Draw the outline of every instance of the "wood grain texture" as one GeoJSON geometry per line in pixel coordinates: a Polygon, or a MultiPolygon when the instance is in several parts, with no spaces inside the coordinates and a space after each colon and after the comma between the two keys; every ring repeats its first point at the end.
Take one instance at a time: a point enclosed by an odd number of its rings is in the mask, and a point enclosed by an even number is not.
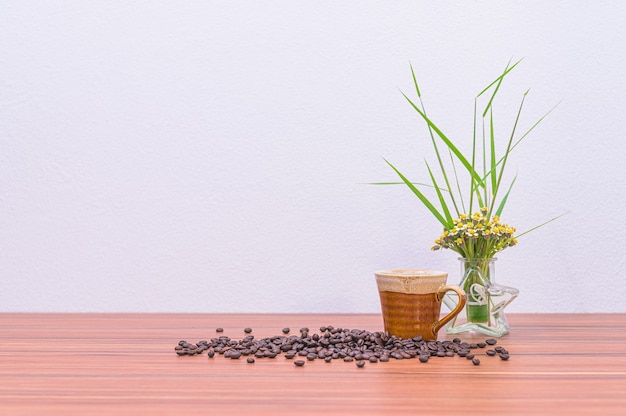
{"type": "MultiPolygon", "coordinates": [[[[480,354],[481,366],[475,366],[462,357],[434,359],[423,365],[417,359],[368,364],[363,368],[337,360],[328,363],[318,360],[297,368],[284,357],[259,359],[253,364],[220,356],[210,359],[206,356],[178,357],[173,348],[182,339],[192,342],[216,337],[215,327],[224,327],[224,335],[237,339],[244,338],[243,328],[251,327],[256,338],[279,335],[284,326],[296,331],[305,325],[315,332],[323,325],[379,331],[383,328],[381,315],[167,314],[6,314],[0,314],[0,415],[136,415],[140,414],[291,415],[463,414],[468,415],[586,414],[626,415],[626,314],[510,314],[511,333],[497,341],[512,353],[509,362],[480,354]]],[[[486,336],[460,335],[464,341],[482,341],[486,336]]],[[[452,339],[441,331],[439,339],[452,339]]]]}

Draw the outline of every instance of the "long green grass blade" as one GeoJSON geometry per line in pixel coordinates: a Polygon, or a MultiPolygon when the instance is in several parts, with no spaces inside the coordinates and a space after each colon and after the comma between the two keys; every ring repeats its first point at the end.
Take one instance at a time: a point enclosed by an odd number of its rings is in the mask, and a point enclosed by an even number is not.
{"type": "MultiPolygon", "coordinates": [[[[493,93],[484,111],[482,116],[485,117],[491,107],[497,93],[502,83],[504,78],[521,60],[520,60],[510,68],[509,69],[510,60],[508,64],[507,62],[507,68],[506,66],[504,73],[498,78],[497,83],[493,93]]],[[[493,85],[496,81],[493,81],[495,82],[489,85],[493,85]]],[[[479,95],[479,97],[482,93],[482,91],[479,95]]]]}
{"type": "Polygon", "coordinates": [[[411,63],[410,66],[412,76],[416,91],[417,95],[417,96],[421,98],[421,94],[419,88],[414,71],[414,70],[411,63]]]}
{"type": "Polygon", "coordinates": [[[543,121],[554,109],[559,106],[562,101],[560,101],[547,112],[524,133],[515,143],[511,148],[512,151],[525,137],[529,135],[529,133],[543,121]]]}
{"type": "Polygon", "coordinates": [[[512,188],[517,178],[517,174],[512,181],[506,193],[498,207],[496,211],[495,215],[500,216],[504,208],[507,201],[512,188]]]}
{"type": "MultiPolygon", "coordinates": [[[[485,124],[485,120],[483,117],[482,122],[482,154],[483,158],[482,162],[483,170],[483,179],[486,175],[486,170],[488,165],[487,162],[487,158],[486,151],[487,147],[486,143],[485,124]]],[[[485,186],[483,191],[484,193],[484,200],[489,202],[489,191],[492,187],[485,186]]]]}
{"type": "Polygon", "coordinates": [[[493,118],[493,113],[494,112],[490,111],[490,164],[491,180],[492,192],[496,187],[496,157],[495,138],[495,134],[493,118]]]}
{"type": "Polygon", "coordinates": [[[516,63],[509,67],[510,61],[507,64],[507,66],[504,73],[502,74],[486,87],[476,96],[479,97],[492,87],[495,83],[501,82],[502,78],[504,77],[516,67],[523,59],[523,58],[519,60],[516,63]]]}
{"type": "Polygon", "coordinates": [[[443,196],[439,189],[435,178],[427,162],[426,163],[427,168],[435,189],[441,206],[445,216],[447,224],[445,229],[451,229],[453,225],[453,219],[450,213],[449,209],[443,196]]]}
{"type": "MultiPolygon", "coordinates": [[[[407,185],[403,182],[371,182],[366,184],[371,185],[385,185],[383,186],[392,185],[407,185]]],[[[412,182],[413,185],[418,186],[424,187],[428,187],[432,188],[434,186],[431,184],[415,182],[412,182]]],[[[440,191],[448,193],[449,192],[447,189],[443,188],[439,188],[440,191]]]]}
{"type": "Polygon", "coordinates": [[[511,148],[515,134],[526,96],[526,94],[523,95],[516,117],[511,133],[507,146],[506,150],[503,157],[502,163],[496,184],[495,188],[492,192],[492,197],[493,199],[489,210],[488,215],[490,215],[493,209],[502,179],[508,157],[511,151],[511,148]]]}
{"type": "MultiPolygon", "coordinates": [[[[475,165],[475,154],[476,146],[477,124],[477,100],[476,97],[474,101],[473,121],[473,125],[472,148],[472,167],[476,166],[475,165]]],[[[473,206],[473,202],[474,194],[473,192],[470,193],[469,210],[469,214],[471,214],[473,206]]],[[[474,177],[470,177],[470,189],[475,189],[476,182],[474,177]]],[[[478,190],[476,195],[480,195],[480,191],[478,190]]]]}
{"type": "Polygon", "coordinates": [[[516,236],[516,238],[520,238],[520,237],[548,224],[568,214],[568,212],[566,212],[547,221],[524,232],[516,236]]]}
{"type": "Polygon", "coordinates": [[[454,154],[465,167],[468,171],[475,181],[479,183],[481,187],[484,187],[484,183],[481,179],[479,174],[474,170],[473,165],[469,163],[463,155],[450,140],[430,119],[408,96],[402,92],[402,94],[405,98],[410,104],[421,116],[432,129],[435,132],[454,154]]]}
{"type": "MultiPolygon", "coordinates": [[[[531,127],[531,128],[524,133],[511,147],[509,153],[513,151],[521,142],[525,138],[529,135],[531,131],[535,128],[555,109],[559,106],[562,101],[554,106],[547,112],[536,122],[531,127]]],[[[482,178],[483,182],[488,180],[489,175],[495,174],[497,166],[499,166],[503,161],[505,157],[502,157],[496,162],[495,167],[491,168],[489,172],[482,178]]],[[[476,189],[475,187],[473,191],[476,189]]]]}
{"type": "MultiPolygon", "coordinates": [[[[461,188],[461,185],[459,180],[455,162],[451,151],[448,149],[450,160],[453,170],[456,183],[457,187],[458,194],[461,202],[461,206],[464,213],[465,211],[465,205],[463,195],[461,188]]],[[[461,214],[458,211],[458,207],[457,210],[457,214],[461,214]]]]}
{"type": "MultiPolygon", "coordinates": [[[[451,187],[446,170],[443,164],[441,156],[430,124],[428,127],[429,133],[433,146],[445,184],[446,184],[451,201],[458,216],[459,211],[454,194],[451,187]]],[[[418,96],[419,102],[421,108],[423,113],[426,114],[426,110],[424,104],[422,100],[421,95],[419,88],[412,65],[411,66],[411,71],[416,91],[418,96]]]]}
{"type": "MultiPolygon", "coordinates": [[[[524,133],[511,147],[509,153],[515,149],[521,142],[525,138],[529,135],[531,131],[541,123],[562,101],[554,106],[547,112],[536,122],[531,127],[531,128],[524,133]]],[[[483,179],[483,181],[487,181],[487,176],[491,174],[497,170],[492,168],[483,179]]],[[[496,166],[498,166],[504,161],[504,156],[497,161],[496,166]]]]}
{"type": "Polygon", "coordinates": [[[418,190],[398,169],[385,159],[384,159],[387,164],[396,172],[403,181],[420,200],[426,207],[436,218],[443,226],[447,228],[447,221],[439,212],[423,193],[418,190]]]}

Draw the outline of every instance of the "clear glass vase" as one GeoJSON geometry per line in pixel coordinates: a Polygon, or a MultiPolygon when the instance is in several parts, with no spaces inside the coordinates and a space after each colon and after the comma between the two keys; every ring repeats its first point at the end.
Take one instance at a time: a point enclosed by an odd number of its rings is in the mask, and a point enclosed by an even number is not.
{"type": "MultiPolygon", "coordinates": [[[[518,289],[501,285],[495,283],[495,264],[496,258],[459,258],[461,265],[461,281],[458,285],[466,292],[467,300],[464,311],[448,323],[445,329],[448,334],[457,334],[463,332],[478,332],[495,337],[503,336],[509,332],[509,327],[504,310],[518,295],[518,289]]],[[[444,304],[452,310],[458,304],[458,295],[449,292],[444,299],[444,304]]]]}

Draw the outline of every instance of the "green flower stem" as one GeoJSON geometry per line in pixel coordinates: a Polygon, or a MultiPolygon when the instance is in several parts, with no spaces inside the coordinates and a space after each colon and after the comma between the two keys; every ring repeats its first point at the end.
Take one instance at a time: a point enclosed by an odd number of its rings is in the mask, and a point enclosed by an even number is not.
{"type": "Polygon", "coordinates": [[[494,260],[489,258],[468,258],[464,260],[464,281],[463,288],[467,295],[466,312],[468,322],[477,323],[486,323],[490,321],[490,310],[491,302],[488,290],[488,286],[490,282],[490,263],[494,260]]]}

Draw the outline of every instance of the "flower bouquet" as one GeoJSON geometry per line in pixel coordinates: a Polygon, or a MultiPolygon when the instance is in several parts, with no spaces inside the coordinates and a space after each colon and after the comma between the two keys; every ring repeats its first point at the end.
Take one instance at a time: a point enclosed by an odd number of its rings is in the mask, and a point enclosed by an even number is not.
{"type": "Polygon", "coordinates": [[[497,152],[493,110],[494,100],[505,78],[522,60],[513,63],[509,62],[502,73],[474,98],[474,126],[471,141],[471,153],[467,157],[459,148],[427,115],[412,64],[410,68],[418,100],[412,99],[402,92],[404,97],[426,124],[437,160],[439,174],[437,178],[427,161],[426,166],[430,183],[413,183],[385,158],[385,161],[397,174],[403,182],[387,182],[378,184],[405,184],[443,226],[443,233],[435,241],[432,250],[449,249],[460,254],[462,278],[460,286],[467,292],[466,323],[451,322],[446,329],[450,334],[475,329],[497,337],[508,332],[508,325],[502,311],[517,295],[517,289],[496,285],[493,281],[493,267],[494,255],[504,249],[516,245],[519,237],[558,218],[554,218],[517,236],[515,228],[499,221],[517,176],[505,185],[504,174],[510,154],[556,106],[552,108],[528,129],[520,134],[517,129],[523,106],[529,91],[524,93],[503,151],[497,152]],[[478,112],[480,100],[487,100],[485,107],[478,112]],[[431,188],[431,198],[426,195],[424,188],[431,188]],[[468,185],[464,194],[461,183],[468,185]]]}

